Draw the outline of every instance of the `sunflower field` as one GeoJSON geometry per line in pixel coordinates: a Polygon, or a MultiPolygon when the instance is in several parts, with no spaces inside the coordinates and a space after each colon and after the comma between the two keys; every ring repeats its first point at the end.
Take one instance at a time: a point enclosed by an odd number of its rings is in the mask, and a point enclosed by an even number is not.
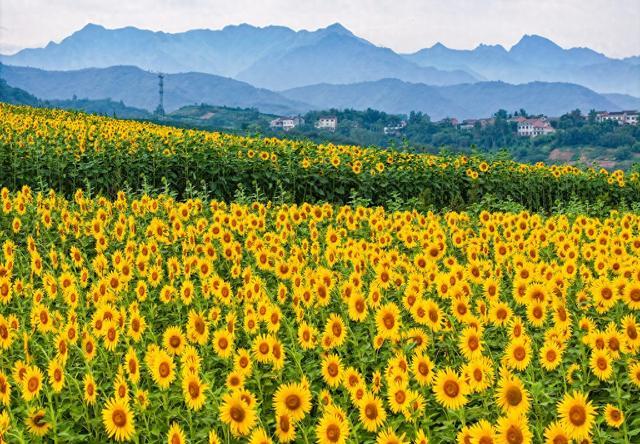
{"type": "Polygon", "coordinates": [[[25,186],[17,191],[1,190],[0,233],[0,436],[3,442],[53,442],[368,443],[631,443],[640,441],[640,324],[640,215],[614,212],[600,219],[520,213],[425,213],[323,204],[245,204],[120,193],[113,199],[89,196],[79,189],[70,200],[56,192],[38,193],[25,186]]]}
{"type": "Polygon", "coordinates": [[[459,211],[474,203],[482,203],[485,196],[494,196],[517,203],[532,211],[548,211],[574,200],[597,204],[605,210],[640,204],[640,174],[602,169],[520,164],[512,161],[486,161],[476,156],[437,156],[400,151],[264,138],[241,137],[228,134],[179,129],[141,122],[119,120],[67,111],[11,106],[0,103],[0,185],[16,190],[27,184],[34,190],[47,191],[50,187],[70,199],[78,188],[114,198],[120,189],[169,192],[182,199],[189,197],[189,190],[195,188],[206,193],[209,198],[229,202],[240,192],[257,193],[273,201],[285,193],[287,200],[300,204],[326,202],[339,205],[351,203],[353,194],[376,205],[388,206],[394,202],[409,202],[405,209],[437,210],[447,208],[459,211]]]}

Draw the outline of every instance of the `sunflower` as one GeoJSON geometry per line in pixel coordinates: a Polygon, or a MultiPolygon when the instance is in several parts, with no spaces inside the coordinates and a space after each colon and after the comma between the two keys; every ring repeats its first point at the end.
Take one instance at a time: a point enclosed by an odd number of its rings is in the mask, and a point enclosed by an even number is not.
{"type": "Polygon", "coordinates": [[[359,414],[360,422],[367,431],[374,432],[386,421],[386,412],[382,403],[382,401],[371,394],[366,393],[359,403],[359,414]]]}
{"type": "Polygon", "coordinates": [[[529,409],[529,395],[522,382],[517,376],[509,375],[504,375],[499,381],[496,394],[497,403],[505,413],[510,414],[514,413],[523,415],[527,413],[529,409]]]}
{"type": "Polygon", "coordinates": [[[83,379],[83,387],[84,399],[86,403],[90,405],[94,405],[96,401],[97,397],[97,388],[93,377],[90,373],[86,373],[83,379]]]}
{"type": "Polygon", "coordinates": [[[149,360],[152,377],[154,381],[162,391],[168,388],[176,377],[175,370],[175,365],[171,356],[165,350],[156,350],[151,356],[149,360]]]}
{"type": "Polygon", "coordinates": [[[346,422],[331,414],[325,414],[320,420],[315,430],[318,444],[345,444],[349,435],[349,428],[346,422]]]}
{"type": "Polygon", "coordinates": [[[25,423],[30,434],[36,436],[41,437],[47,434],[50,428],[50,424],[45,420],[45,411],[42,409],[31,409],[28,414],[27,418],[25,419],[25,423]]]}
{"type": "Polygon", "coordinates": [[[135,422],[133,414],[129,408],[128,403],[122,399],[112,398],[107,401],[102,411],[102,418],[104,426],[108,436],[118,441],[127,441],[131,439],[135,433],[135,422]]]}
{"type": "Polygon", "coordinates": [[[281,384],[273,398],[276,414],[287,413],[293,421],[298,421],[304,418],[304,416],[311,410],[311,394],[307,388],[298,383],[281,384]]]}
{"type": "Polygon", "coordinates": [[[494,426],[488,421],[484,419],[482,419],[470,427],[469,432],[470,443],[483,443],[492,444],[496,442],[496,431],[494,426]]]}
{"type": "Polygon", "coordinates": [[[482,392],[490,386],[493,382],[494,371],[492,360],[484,356],[467,363],[464,367],[462,372],[465,378],[468,382],[469,388],[474,392],[478,393],[482,392]]]}
{"type": "Polygon", "coordinates": [[[432,387],[437,401],[446,408],[451,409],[457,409],[465,405],[467,401],[466,395],[468,392],[468,384],[450,368],[446,368],[438,371],[435,375],[435,379],[432,387]]]}
{"type": "Polygon", "coordinates": [[[394,382],[390,384],[387,390],[387,400],[391,410],[394,413],[404,412],[407,408],[411,399],[410,393],[404,380],[399,382],[394,382]]]}
{"type": "Polygon", "coordinates": [[[637,387],[640,387],[640,362],[635,362],[637,363],[630,364],[628,368],[629,379],[631,380],[632,384],[633,384],[637,387]]]}
{"type": "Polygon", "coordinates": [[[28,366],[22,380],[22,393],[23,397],[27,402],[37,397],[42,388],[43,375],[41,371],[38,367],[34,366],[28,366]]]}
{"type": "Polygon", "coordinates": [[[525,338],[518,338],[510,341],[506,349],[505,354],[506,363],[509,368],[521,371],[525,370],[531,361],[531,347],[529,341],[525,338]]]}
{"type": "Polygon", "coordinates": [[[323,378],[328,385],[333,388],[337,387],[341,383],[342,377],[342,368],[341,361],[340,357],[336,355],[331,354],[324,357],[321,364],[321,369],[323,378]]]}
{"type": "Polygon", "coordinates": [[[408,444],[405,440],[405,435],[404,433],[400,436],[397,435],[393,429],[390,427],[385,430],[380,431],[377,436],[376,440],[376,444],[408,444]]]}
{"type": "Polygon", "coordinates": [[[64,369],[60,363],[58,359],[52,359],[49,363],[47,372],[49,377],[49,382],[52,388],[55,393],[59,393],[62,389],[64,385],[65,380],[64,369]]]}
{"type": "Polygon", "coordinates": [[[168,444],[185,444],[186,440],[184,432],[178,423],[173,422],[167,434],[167,440],[168,444]]]}
{"type": "Polygon", "coordinates": [[[213,337],[213,347],[217,355],[222,358],[229,358],[232,354],[234,350],[233,345],[233,335],[229,333],[226,329],[215,330],[213,337]]]}
{"type": "Polygon", "coordinates": [[[420,386],[424,386],[428,385],[432,382],[434,365],[429,357],[426,353],[421,355],[414,355],[412,361],[411,366],[414,376],[416,380],[420,386]]]}
{"type": "Polygon", "coordinates": [[[570,444],[570,437],[561,421],[554,421],[545,428],[544,434],[545,440],[545,444],[570,444]]]}
{"type": "Polygon", "coordinates": [[[129,347],[125,356],[125,368],[130,380],[135,384],[139,383],[140,376],[139,361],[136,353],[134,348],[129,347]]]}
{"type": "Polygon", "coordinates": [[[276,415],[276,437],[280,443],[285,443],[290,442],[294,440],[296,436],[296,431],[295,424],[290,416],[286,413],[281,413],[276,415]]]}
{"type": "Polygon", "coordinates": [[[381,306],[376,313],[375,317],[377,330],[379,335],[384,338],[394,340],[399,339],[399,330],[401,326],[401,322],[400,311],[397,305],[391,302],[381,306]]]}
{"type": "Polygon", "coordinates": [[[327,321],[324,331],[324,336],[330,338],[331,347],[338,347],[342,345],[345,341],[347,332],[345,324],[343,319],[339,315],[332,313],[327,321]]]}
{"type": "Polygon", "coordinates": [[[181,355],[184,349],[186,342],[184,335],[179,327],[175,326],[169,326],[163,334],[163,344],[168,353],[172,355],[181,355]]]}
{"type": "Polygon", "coordinates": [[[571,439],[580,440],[588,437],[594,422],[595,409],[587,400],[587,396],[582,393],[575,391],[572,394],[566,393],[563,398],[558,404],[558,413],[561,421],[571,439]]]}
{"type": "Polygon", "coordinates": [[[192,410],[197,411],[201,409],[205,402],[205,396],[204,392],[208,389],[208,385],[202,383],[197,375],[189,373],[183,376],[182,385],[183,396],[187,407],[192,410]]]}
{"type": "Polygon", "coordinates": [[[260,427],[255,429],[251,434],[248,444],[272,444],[272,440],[264,429],[260,427]]]}
{"type": "Polygon", "coordinates": [[[539,354],[539,358],[542,368],[548,371],[551,371],[555,369],[561,364],[562,360],[562,350],[553,342],[545,342],[540,349],[539,354]]]}
{"type": "Polygon", "coordinates": [[[496,442],[499,444],[530,444],[532,441],[532,434],[529,428],[526,416],[522,416],[518,414],[510,414],[510,415],[499,418],[497,424],[497,432],[498,434],[496,442]]]}
{"type": "Polygon", "coordinates": [[[481,332],[472,327],[467,327],[461,331],[459,337],[458,348],[466,359],[470,360],[475,358],[481,356],[483,348],[481,332]]]}
{"type": "Polygon", "coordinates": [[[0,403],[8,407],[10,403],[11,395],[11,386],[8,377],[0,370],[0,403]]]}
{"type": "Polygon", "coordinates": [[[190,310],[188,317],[187,332],[187,336],[191,342],[194,342],[200,345],[206,344],[208,339],[209,333],[208,326],[206,320],[205,314],[198,312],[194,310],[190,310]]]}
{"type": "Polygon", "coordinates": [[[606,404],[604,414],[606,423],[611,427],[619,428],[624,421],[624,413],[620,409],[616,407],[611,404],[606,404]]]}
{"type": "Polygon", "coordinates": [[[255,410],[244,401],[239,392],[225,394],[222,399],[222,404],[219,411],[220,419],[222,422],[230,426],[232,434],[237,437],[242,436],[247,436],[251,431],[256,421],[256,415],[255,410]]]}
{"type": "Polygon", "coordinates": [[[596,377],[602,381],[605,381],[610,379],[613,373],[612,361],[607,351],[601,350],[596,350],[591,351],[591,356],[589,361],[589,365],[592,371],[596,377]]]}

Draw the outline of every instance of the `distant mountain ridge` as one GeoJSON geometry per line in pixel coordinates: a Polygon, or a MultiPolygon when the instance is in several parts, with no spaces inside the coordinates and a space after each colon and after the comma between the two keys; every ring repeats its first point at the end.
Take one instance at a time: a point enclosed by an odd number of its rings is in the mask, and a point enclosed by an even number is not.
{"type": "Polygon", "coordinates": [[[406,54],[405,58],[421,66],[443,69],[457,69],[473,73],[481,78],[491,80],[500,80],[511,83],[525,83],[535,81],[560,82],[576,83],[602,93],[622,93],[640,96],[640,67],[639,56],[626,58],[621,60],[610,58],[589,48],[576,48],[564,49],[550,40],[537,35],[524,35],[520,41],[508,50],[500,45],[480,45],[472,50],[463,50],[451,49],[439,43],[411,54],[406,54]]]}
{"type": "MultiPolygon", "coordinates": [[[[170,112],[184,106],[205,103],[210,105],[249,108],[255,108],[264,113],[282,115],[303,113],[310,110],[339,109],[375,109],[393,114],[406,114],[412,111],[422,111],[436,120],[446,117],[467,118],[489,117],[499,109],[514,111],[523,108],[530,113],[543,113],[554,117],[578,108],[585,113],[592,109],[613,111],[622,109],[637,108],[640,99],[632,96],[616,94],[602,95],[579,85],[563,83],[538,82],[516,85],[493,81],[445,86],[436,86],[391,79],[337,85],[324,83],[277,92],[256,88],[245,82],[203,73],[166,74],[164,102],[166,111],[170,112]]],[[[74,97],[95,100],[109,99],[123,102],[129,106],[153,111],[158,104],[157,79],[155,74],[130,66],[120,66],[69,71],[49,71],[0,64],[0,75],[10,86],[20,88],[44,100],[69,100],[74,97]]]]}
{"type": "Polygon", "coordinates": [[[250,82],[255,86],[276,89],[283,89],[315,83],[320,74],[323,81],[333,82],[373,80],[391,76],[396,78],[442,85],[476,81],[475,77],[463,71],[442,71],[436,68],[419,66],[391,50],[376,46],[354,35],[339,23],[313,31],[297,31],[281,26],[256,27],[248,25],[228,26],[220,30],[193,30],[175,34],[156,32],[129,27],[111,30],[95,24],[90,24],[58,43],[51,42],[44,48],[26,49],[10,56],[0,56],[0,61],[7,64],[53,70],[69,70],[120,65],[136,66],[143,69],[170,73],[199,72],[229,77],[250,82]]]}
{"type": "MultiPolygon", "coordinates": [[[[93,68],[71,71],[47,71],[35,68],[19,67],[0,64],[0,77],[4,78],[9,85],[23,89],[43,100],[70,99],[74,96],[96,100],[109,98],[116,101],[122,101],[130,106],[151,111],[155,109],[158,103],[158,88],[156,74],[131,66],[117,66],[106,68],[93,68]]],[[[303,112],[309,109],[308,105],[292,100],[270,90],[256,88],[244,82],[209,74],[191,72],[178,74],[165,74],[165,84],[164,107],[168,113],[183,106],[204,103],[240,107],[254,107],[265,113],[284,114],[303,112]]]]}

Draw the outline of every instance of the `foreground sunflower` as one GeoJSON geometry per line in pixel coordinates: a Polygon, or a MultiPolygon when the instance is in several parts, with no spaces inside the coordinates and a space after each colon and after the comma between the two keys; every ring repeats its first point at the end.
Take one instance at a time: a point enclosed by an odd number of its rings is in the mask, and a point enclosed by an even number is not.
{"type": "Polygon", "coordinates": [[[382,401],[371,394],[367,393],[360,401],[359,406],[359,418],[363,426],[367,431],[374,432],[385,422],[387,416],[382,401]]]}
{"type": "Polygon", "coordinates": [[[466,394],[468,393],[468,387],[463,378],[457,375],[455,371],[447,367],[446,369],[438,371],[435,376],[434,382],[432,387],[437,401],[443,406],[448,409],[457,409],[465,405],[467,402],[466,394]]]}
{"type": "Polygon", "coordinates": [[[611,404],[607,404],[605,407],[604,415],[606,423],[611,427],[619,428],[623,424],[624,420],[624,415],[623,411],[611,404]]]}
{"type": "Polygon", "coordinates": [[[304,416],[311,410],[311,394],[308,389],[301,384],[298,383],[282,384],[276,392],[273,399],[275,408],[277,414],[287,413],[293,421],[298,421],[304,418],[304,416]]]}
{"type": "Polygon", "coordinates": [[[104,426],[108,436],[118,441],[127,441],[131,439],[135,433],[135,423],[134,416],[129,407],[127,402],[122,399],[112,398],[107,401],[102,411],[102,417],[104,426]]]}
{"type": "Polygon", "coordinates": [[[219,414],[222,422],[230,426],[232,434],[237,437],[249,435],[256,421],[256,415],[255,410],[248,405],[243,399],[240,393],[236,392],[234,393],[228,393],[223,396],[219,414]]]}
{"type": "Polygon", "coordinates": [[[320,420],[316,428],[316,435],[318,444],[344,444],[348,438],[349,434],[349,429],[347,424],[342,420],[331,414],[325,414],[320,420]]]}
{"type": "Polygon", "coordinates": [[[558,404],[558,412],[562,423],[569,435],[571,439],[579,440],[588,438],[594,422],[595,409],[587,399],[586,394],[575,391],[573,393],[564,395],[563,399],[558,404]]]}

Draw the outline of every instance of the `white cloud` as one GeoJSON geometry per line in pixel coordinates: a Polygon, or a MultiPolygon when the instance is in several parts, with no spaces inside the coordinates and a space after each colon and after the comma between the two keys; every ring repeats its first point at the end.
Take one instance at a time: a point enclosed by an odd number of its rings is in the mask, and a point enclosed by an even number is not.
{"type": "Polygon", "coordinates": [[[132,25],[147,29],[177,32],[195,28],[217,29],[229,24],[248,23],[260,26],[279,24],[298,29],[315,29],[338,21],[356,34],[373,42],[403,52],[409,52],[441,42],[453,48],[471,48],[480,43],[499,44],[509,47],[516,43],[523,34],[539,34],[547,37],[564,47],[587,46],[615,57],[640,54],[640,0],[407,0],[308,0],[302,1],[278,0],[136,0],[114,3],[101,0],[0,0],[0,50],[45,45],[49,40],[58,41],[92,21],[110,28],[132,25]]]}

